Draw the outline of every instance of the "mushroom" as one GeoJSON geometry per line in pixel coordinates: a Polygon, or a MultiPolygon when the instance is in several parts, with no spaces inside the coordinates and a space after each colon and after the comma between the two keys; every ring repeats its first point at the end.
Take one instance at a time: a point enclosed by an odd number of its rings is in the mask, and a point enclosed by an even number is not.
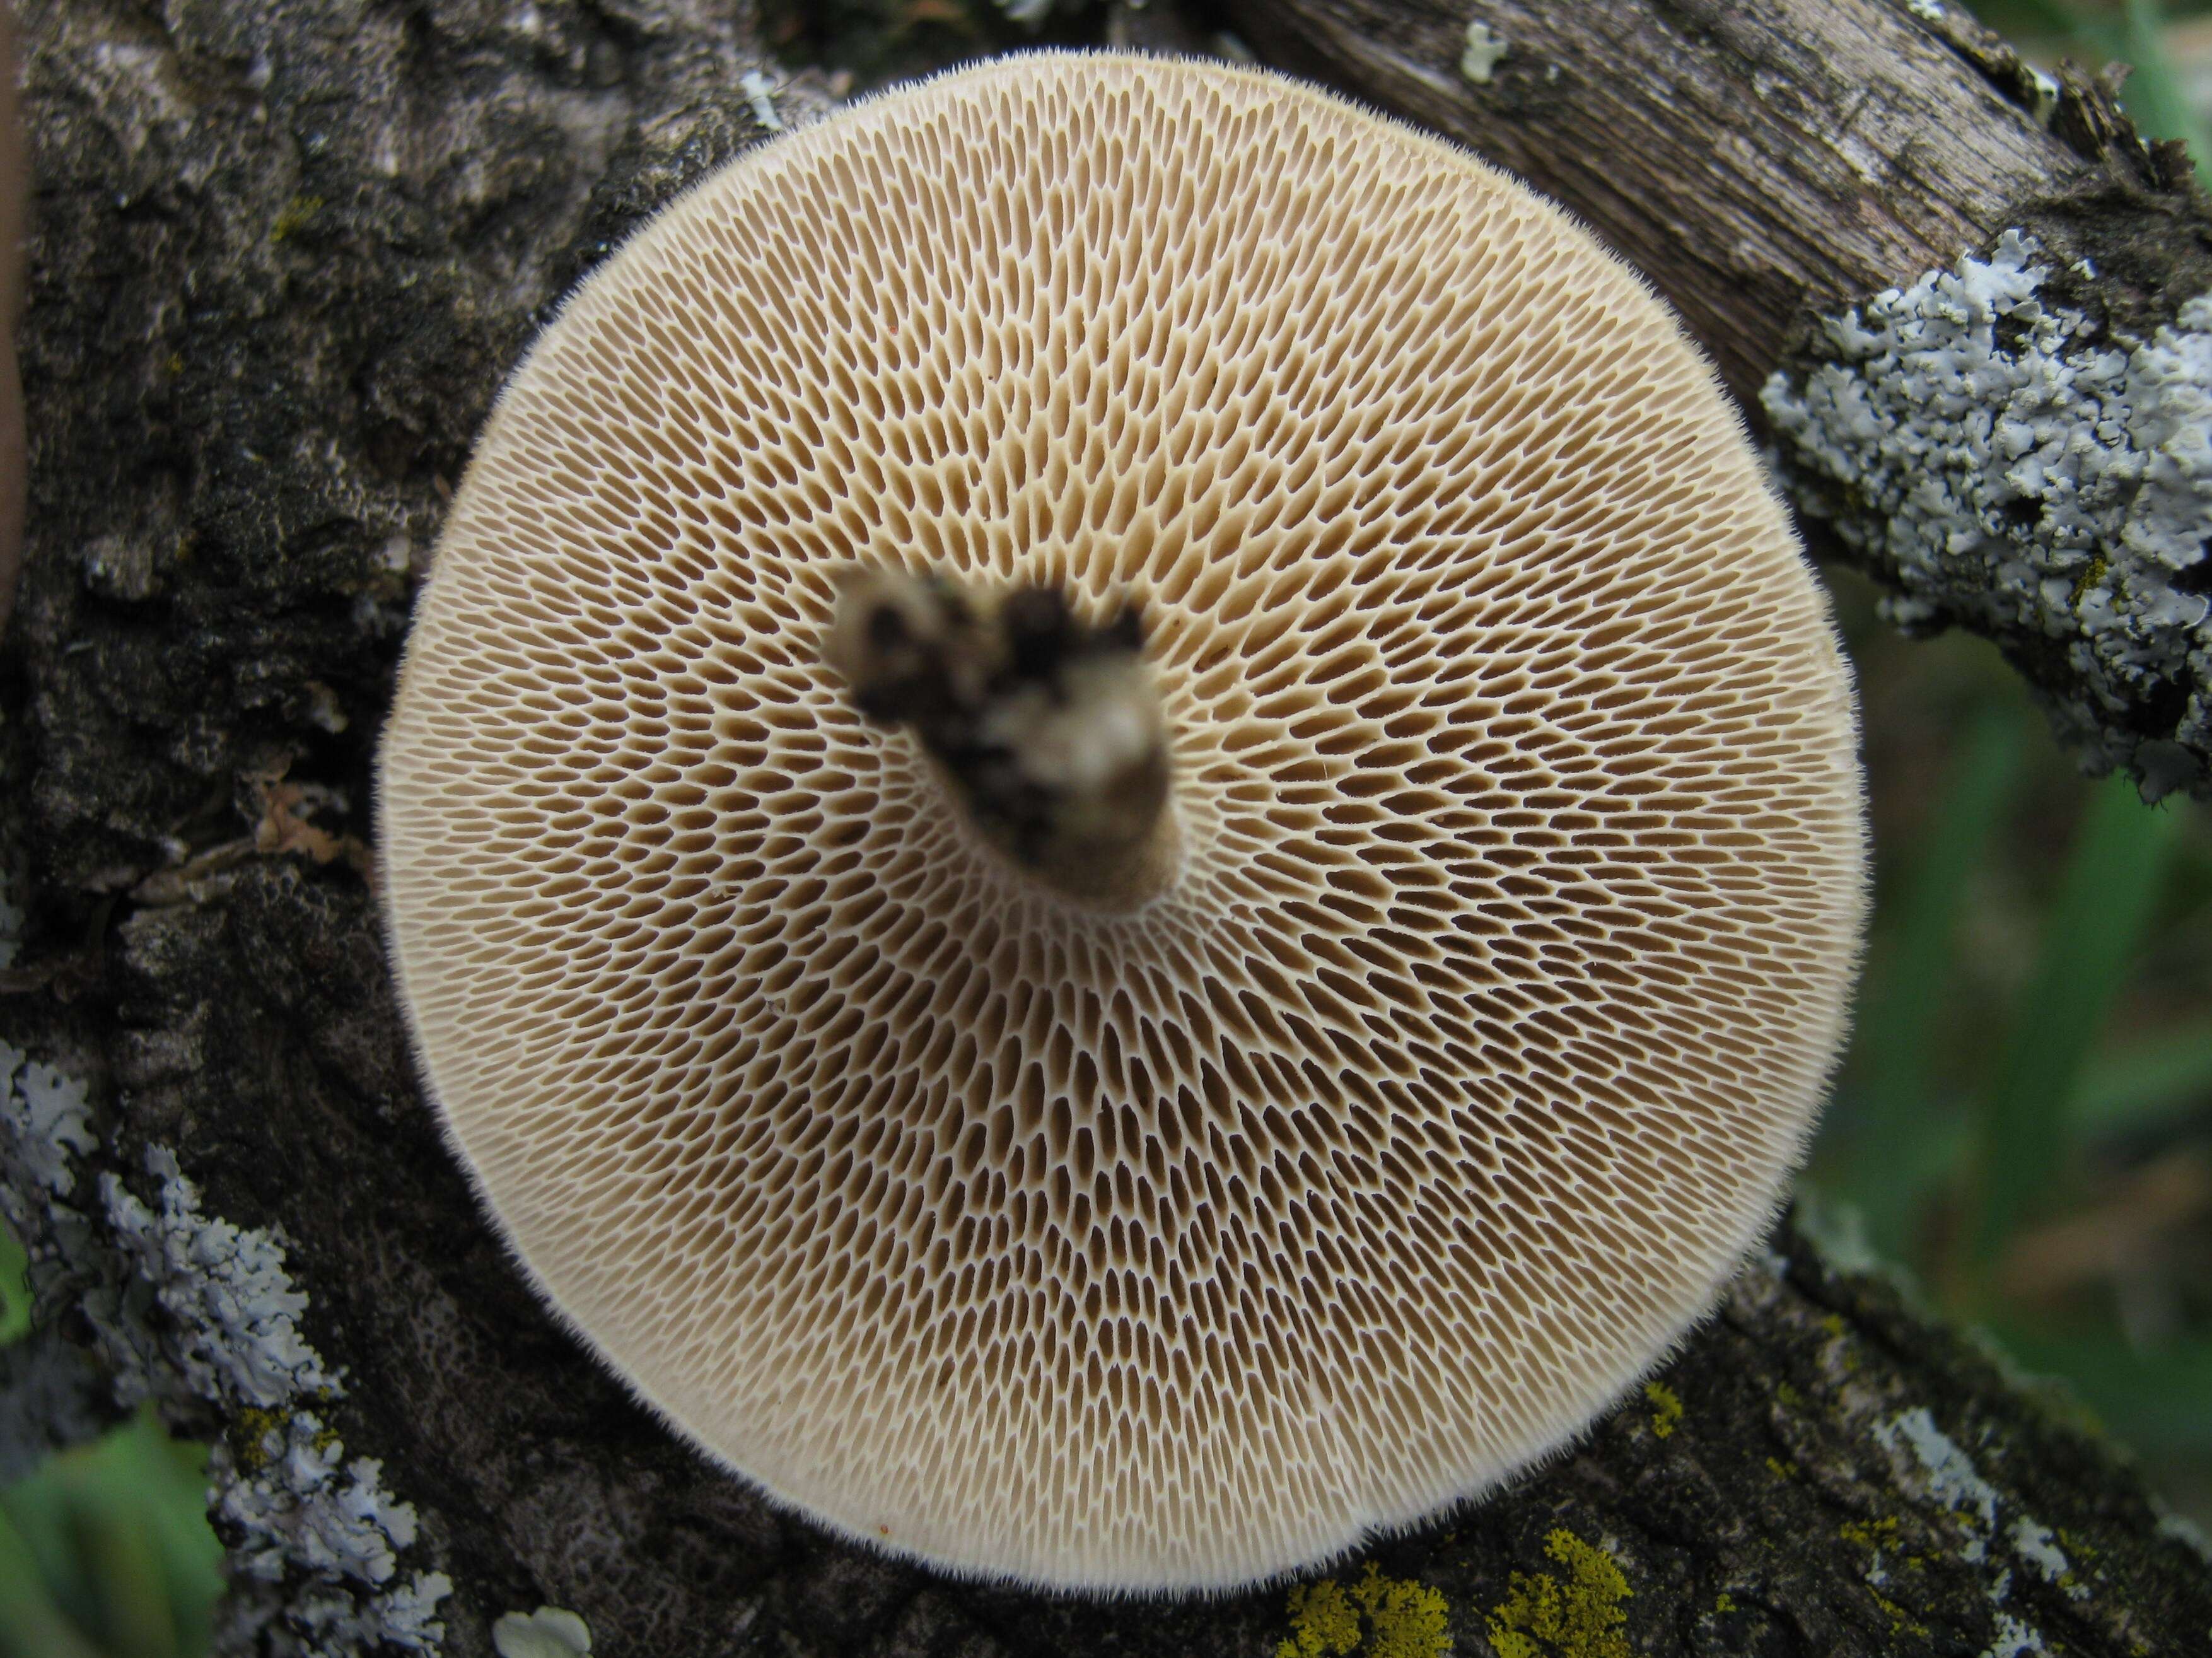
{"type": "Polygon", "coordinates": [[[1823,598],[1708,367],[1638,279],[1555,210],[1453,148],[1269,73],[1106,55],[1005,59],[887,94],[744,156],[669,208],[579,290],[516,374],[484,431],[422,593],[380,766],[384,896],[404,1004],[450,1138],[539,1293],[639,1395],[713,1456],[825,1525],[959,1573],[1108,1589],[1219,1588],[1294,1570],[1492,1488],[1574,1436],[1698,1319],[1772,1216],[1837,1056],[1866,892],[1852,698],[1823,598]],[[871,688],[868,606],[966,608],[988,679],[1019,593],[1042,592],[1084,636],[1142,653],[1105,677],[1125,735],[1157,716],[1164,786],[1091,878],[1024,844],[871,688]]]}

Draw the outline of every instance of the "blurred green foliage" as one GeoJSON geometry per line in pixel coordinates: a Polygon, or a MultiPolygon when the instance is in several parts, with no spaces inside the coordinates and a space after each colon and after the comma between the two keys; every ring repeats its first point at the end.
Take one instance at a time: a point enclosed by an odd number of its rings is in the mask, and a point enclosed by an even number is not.
{"type": "MultiPolygon", "coordinates": [[[[1846,579],[1840,602],[1863,687],[1877,855],[1877,904],[1857,1030],[1808,1181],[1863,1218],[1871,1245],[1912,1270],[1954,1313],[1981,1321],[2030,1370],[2065,1378],[2184,1509],[2212,1524],[2212,811],[2180,802],[2145,808],[2124,782],[2089,786],[2073,774],[2016,680],[1984,645],[1960,637],[1910,645],[1875,622],[1871,594],[1846,579]]],[[[204,1516],[205,1449],[173,1441],[147,1415],[0,1491],[0,1658],[186,1658],[206,1649],[222,1552],[204,1516]]],[[[2122,100],[2148,136],[2188,139],[2202,168],[2212,161],[2205,121],[2166,51],[2157,0],[1979,0],[1978,13],[2042,61],[2132,62],[2122,100]]],[[[0,1345],[19,1339],[29,1322],[21,1248],[0,1227],[0,1345]]],[[[988,10],[941,1],[908,7],[913,26],[988,33],[1001,25],[988,10]]],[[[823,45],[781,5],[770,9],[786,48],[823,45]]],[[[2212,17],[2212,0],[2186,0],[2165,15],[2212,17]]]]}
{"type": "Polygon", "coordinates": [[[1906,642],[1878,623],[1870,589],[1847,576],[1835,583],[1863,692],[1876,860],[1876,902],[1856,1033],[1807,1179],[1830,1212],[1856,1215],[1875,1251],[1909,1270],[1940,1306],[1989,1330],[2028,1370],[2063,1379],[2185,1511],[2212,1520],[2212,811],[2181,799],[2147,807],[2123,779],[2091,784],[2075,774],[2019,681],[1984,643],[1962,636],[1906,642]]]}
{"type": "Polygon", "coordinates": [[[2185,0],[2161,5],[2159,0],[1969,0],[1972,11],[2033,57],[2046,64],[2067,58],[2093,72],[2116,60],[2131,66],[2119,100],[2142,131],[2151,138],[2186,140],[2201,173],[2212,177],[2212,142],[2203,108],[2192,100],[2168,41],[2172,22],[2212,12],[2212,0],[2185,0]]]}
{"type": "MultiPolygon", "coordinates": [[[[2180,1509],[2212,1525],[2212,811],[2177,799],[2146,808],[2121,780],[2091,786],[2072,774],[2018,683],[1985,647],[1960,637],[1912,645],[1880,627],[1868,591],[1846,578],[1840,598],[1863,687],[1877,853],[1877,902],[1856,1035],[1808,1181],[1863,1220],[1869,1243],[1911,1271],[1948,1310],[1984,1327],[2029,1370],[2064,1379],[2180,1509]]],[[[2121,100],[2148,137],[2187,140],[2202,171],[2212,163],[2203,108],[2212,82],[2212,0],[1978,0],[1975,11],[2041,63],[2133,64],[2121,100]],[[2186,62],[2167,51],[2179,21],[2196,46],[2186,62]]]]}
{"type": "Polygon", "coordinates": [[[101,1440],[63,1454],[0,1493],[0,1658],[188,1658],[208,1649],[212,1610],[221,1590],[221,1549],[204,1517],[205,1450],[170,1439],[149,1412],[101,1440]]]}

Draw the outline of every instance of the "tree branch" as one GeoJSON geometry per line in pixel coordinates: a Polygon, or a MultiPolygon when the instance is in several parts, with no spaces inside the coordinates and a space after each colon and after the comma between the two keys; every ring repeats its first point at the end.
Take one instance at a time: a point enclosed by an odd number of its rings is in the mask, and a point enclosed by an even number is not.
{"type": "Polygon", "coordinates": [[[1919,629],[1961,625],[1992,638],[2038,689],[2090,770],[2130,769],[2150,793],[2212,793],[2212,460],[2201,435],[2212,414],[2212,210],[2178,145],[2146,151],[2112,100],[2114,76],[2040,76],[1950,0],[1620,0],[1594,6],[1434,0],[1229,0],[1228,9],[1262,55],[1434,128],[1510,168],[1582,216],[1672,300],[1747,409],[1764,412],[1791,495],[1826,530],[1815,539],[1892,587],[1894,619],[1919,629]]]}
{"type": "Polygon", "coordinates": [[[708,1],[395,9],[368,0],[211,0],[154,15],[129,0],[39,0],[25,11],[39,215],[24,359],[33,436],[29,560],[1,689],[0,870],[23,867],[27,958],[0,989],[0,1178],[31,1248],[43,1314],[86,1341],[123,1401],[150,1394],[174,1425],[215,1440],[213,1509],[232,1558],[226,1653],[491,1652],[495,1620],[552,1605],[583,1619],[599,1657],[1346,1655],[1334,1631],[1356,1631],[1361,1653],[1549,1652],[1574,1628],[1605,1653],[1972,1651],[2034,1636],[2081,1654],[2188,1641],[2212,1620],[2212,1577],[2103,1445],[1999,1376],[1981,1355],[1784,1230],[1657,1380],[1510,1496],[1372,1549],[1330,1574],[1208,1602],[1128,1604],[1038,1597],[949,1582],[832,1540],[702,1462],[625,1397],[539,1307],[478,1215],[413,1079],[366,882],[368,768],[404,634],[409,586],[501,377],[574,274],[692,177],[766,135],[755,98],[787,122],[822,104],[816,85],[764,64],[744,18],[708,1]]]}

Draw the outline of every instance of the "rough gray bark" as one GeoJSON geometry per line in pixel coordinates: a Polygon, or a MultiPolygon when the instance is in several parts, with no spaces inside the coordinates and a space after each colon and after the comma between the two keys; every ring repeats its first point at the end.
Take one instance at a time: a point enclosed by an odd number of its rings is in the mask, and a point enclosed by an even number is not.
{"type": "Polygon", "coordinates": [[[1674,302],[1747,410],[1769,415],[1785,480],[1802,508],[1831,531],[1820,539],[1896,590],[1895,618],[1920,629],[1960,624],[1990,636],[2043,695],[2057,726],[2094,771],[2128,768],[2149,792],[2212,793],[2212,471],[2199,435],[2212,410],[2212,216],[2178,144],[2146,150],[2112,100],[2114,76],[2044,79],[1949,0],[1620,0],[1590,7],[1496,0],[1228,0],[1226,9],[1266,59],[1327,81],[1468,144],[1574,210],[1674,302]],[[2004,256],[2012,231],[2033,270],[1967,319],[1932,276],[2004,256]],[[1942,348],[1939,364],[1832,325],[1850,313],[1882,337],[1872,300],[1894,287],[1905,333],[1942,348]],[[2022,452],[2048,464],[2023,474],[2022,452]]]}
{"type": "MultiPolygon", "coordinates": [[[[2021,1650],[2029,1634],[2077,1654],[2185,1651],[2212,1622],[2212,1573],[2106,1447],[1875,1282],[1839,1272],[1785,1228],[1656,1381],[1517,1491],[1297,1584],[1200,1603],[1103,1603],[957,1584],[836,1542],[705,1467],[627,1399],[540,1309],[477,1215],[414,1080],[386,975],[368,880],[368,768],[404,628],[409,585],[497,383],[549,306],[614,238],[698,173],[764,135],[741,73],[757,64],[748,12],[699,0],[387,4],[380,0],[40,0],[26,9],[38,220],[24,358],[33,446],[27,582],[5,657],[0,859],[27,913],[22,958],[0,973],[0,1192],[33,1250],[40,1318],[95,1352],[121,1399],[153,1396],[175,1426],[216,1440],[215,1511],[234,1560],[227,1653],[489,1652],[495,1619],[550,1604],[581,1616],[599,1655],[1374,1655],[1869,1654],[2021,1650]]],[[[762,95],[787,121],[820,104],[810,84],[787,81],[762,95]]]]}

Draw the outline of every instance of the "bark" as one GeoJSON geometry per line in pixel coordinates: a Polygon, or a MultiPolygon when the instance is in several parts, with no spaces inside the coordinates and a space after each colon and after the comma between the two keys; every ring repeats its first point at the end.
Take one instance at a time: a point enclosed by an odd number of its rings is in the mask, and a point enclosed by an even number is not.
{"type": "Polygon", "coordinates": [[[412,1075],[374,921],[367,779],[419,564],[499,380],[562,290],[633,223],[706,168],[823,103],[818,82],[761,64],[748,13],[699,0],[387,4],[379,0],[43,0],[25,9],[37,222],[23,356],[33,442],[27,580],[5,659],[0,863],[21,904],[22,958],[0,961],[0,1192],[33,1251],[40,1321],[97,1357],[113,1398],[97,1398],[51,1344],[12,1363],[55,1397],[39,1432],[150,1395],[174,1426],[215,1440],[214,1514],[232,1554],[226,1653],[491,1652],[495,1620],[550,1606],[580,1617],[597,1655],[1119,1655],[1812,1654],[2183,1651],[2212,1621],[2212,1573],[2100,1437],[1871,1278],[1839,1271],[1785,1226],[1656,1379],[1519,1488],[1294,1584],[1200,1602],[1097,1602],[956,1582],[835,1540],[703,1464],[624,1396],[538,1305],[478,1215],[412,1075]]]}
{"type": "Polygon", "coordinates": [[[1265,59],[1326,81],[1471,146],[1576,211],[1674,303],[1735,394],[1775,437],[1786,485],[1820,531],[1814,540],[1893,588],[1895,618],[1921,630],[1960,624],[1990,636],[2035,686],[2090,769],[2129,768],[2151,793],[2212,791],[2212,470],[2201,434],[2212,416],[2212,303],[2189,305],[2212,292],[2212,210],[2178,144],[2145,149],[2112,101],[2116,75],[2042,78],[1950,0],[1628,0],[1571,8],[1525,0],[1243,0],[1226,9],[1265,59]],[[1981,270],[2018,246],[2033,276],[1991,284],[1981,270]],[[1887,337],[1871,301],[1901,288],[1891,314],[1903,339],[1887,337]],[[1973,319],[1930,276],[1962,273],[1973,319]]]}

